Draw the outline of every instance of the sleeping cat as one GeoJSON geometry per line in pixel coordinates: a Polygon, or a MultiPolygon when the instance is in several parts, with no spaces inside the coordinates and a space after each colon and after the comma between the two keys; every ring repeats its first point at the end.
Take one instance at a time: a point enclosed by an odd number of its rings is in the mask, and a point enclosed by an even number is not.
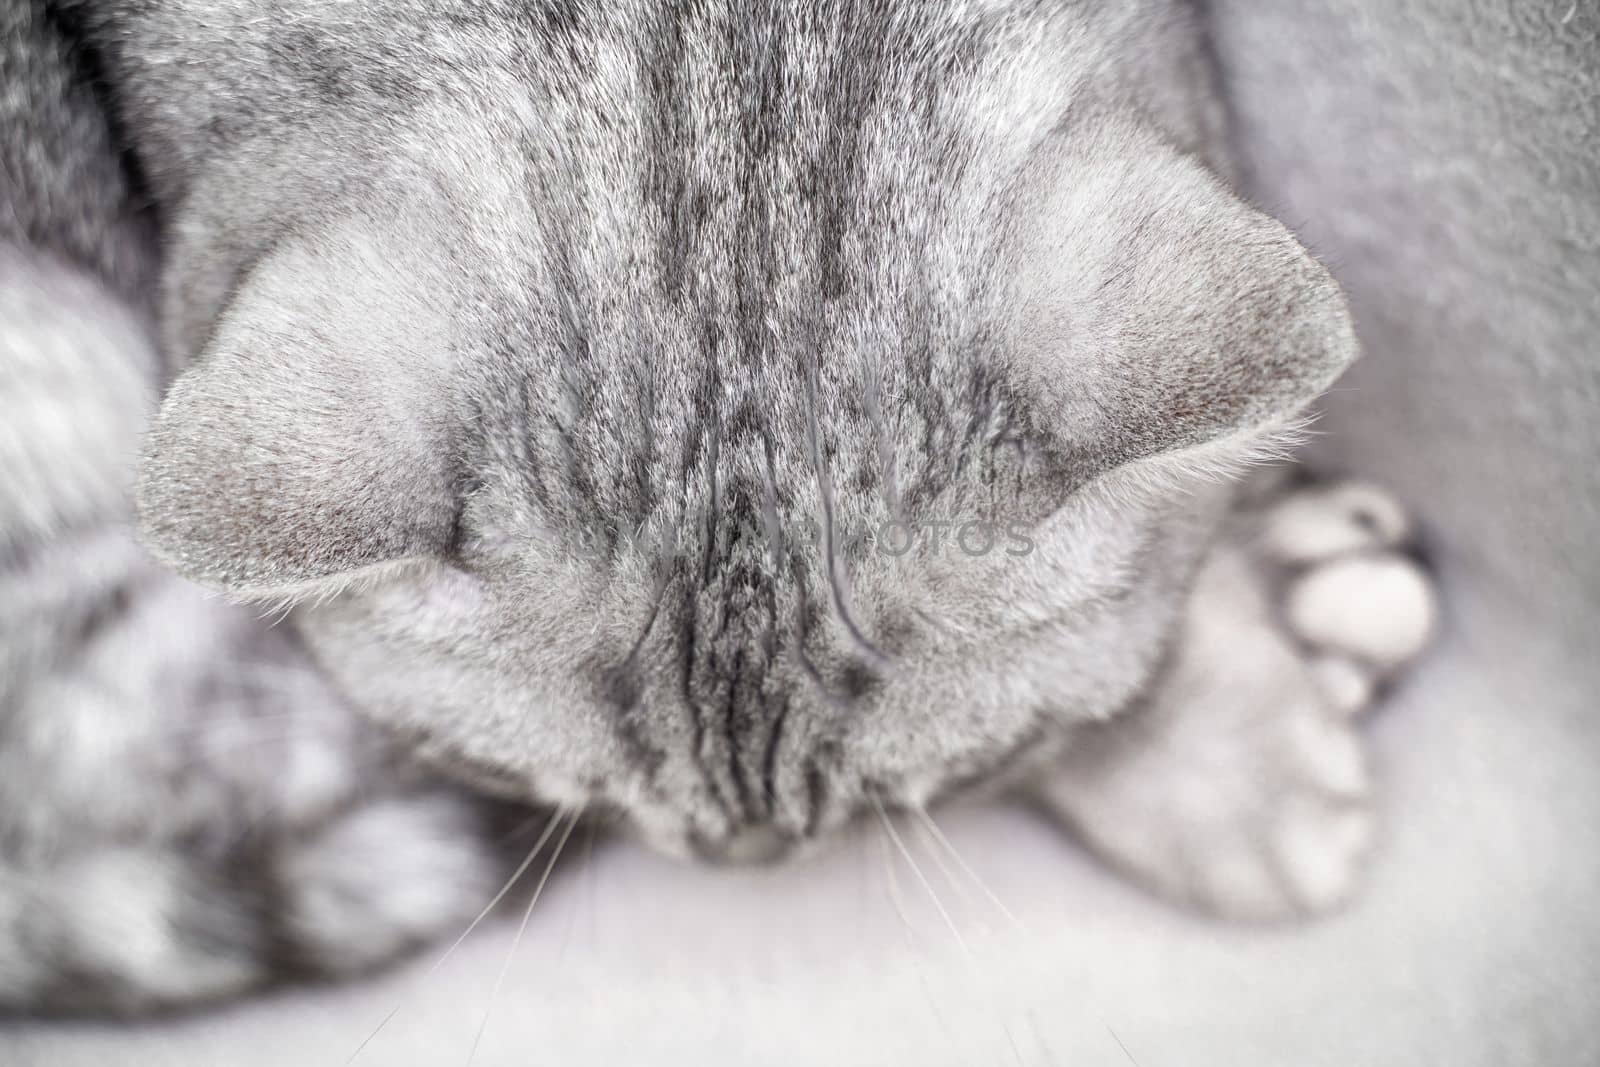
{"type": "Polygon", "coordinates": [[[1347,897],[1371,833],[1370,787],[1351,717],[1424,645],[1434,610],[1402,510],[1372,487],[1233,476],[1272,451],[1356,353],[1340,290],[1286,229],[1230,192],[1222,115],[1197,14],[1184,2],[481,0],[140,0],[5,0],[0,5],[0,375],[0,1004],[19,1010],[141,1010],[223,998],[288,973],[352,974],[462,926],[504,879],[518,804],[611,818],[661,849],[710,861],[776,859],[822,842],[858,817],[985,789],[1031,799],[1151,890],[1230,917],[1269,919],[1320,911],[1347,897]]]}

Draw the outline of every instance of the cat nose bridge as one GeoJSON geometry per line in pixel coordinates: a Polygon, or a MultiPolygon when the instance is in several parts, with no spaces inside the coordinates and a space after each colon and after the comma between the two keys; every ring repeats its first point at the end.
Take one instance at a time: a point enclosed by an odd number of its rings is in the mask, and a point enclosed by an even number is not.
{"type": "MultiPolygon", "coordinates": [[[[761,825],[791,841],[803,838],[815,828],[825,778],[817,755],[832,732],[835,715],[828,701],[854,698],[856,691],[836,693],[818,678],[812,662],[829,628],[815,560],[793,567],[779,565],[777,547],[763,537],[720,542],[685,573],[677,652],[685,712],[691,719],[695,763],[707,797],[722,811],[717,821],[730,834],[761,825]]],[[[756,855],[771,850],[754,830],[731,850],[756,855]]],[[[790,552],[804,552],[803,546],[790,545],[790,552]]]]}
{"type": "Polygon", "coordinates": [[[703,776],[733,827],[752,824],[772,817],[775,808],[772,766],[785,712],[771,700],[771,662],[759,646],[724,633],[692,666],[686,693],[700,743],[697,758],[703,776]]]}
{"type": "MultiPolygon", "coordinates": [[[[694,624],[683,629],[684,696],[698,748],[694,758],[706,788],[721,811],[730,834],[755,825],[774,828],[783,836],[797,836],[806,819],[794,798],[785,795],[793,777],[784,767],[796,754],[795,746],[803,739],[804,708],[795,708],[795,701],[804,697],[791,689],[782,661],[790,640],[780,596],[756,583],[742,583],[730,596],[725,588],[714,597],[702,596],[694,624]]],[[[754,838],[740,845],[738,851],[756,854],[769,849],[753,845],[754,838]]]]}
{"type": "Polygon", "coordinates": [[[681,735],[689,741],[685,754],[696,783],[683,799],[683,813],[691,822],[690,845],[703,859],[725,862],[764,862],[779,858],[793,846],[815,834],[837,802],[838,724],[818,687],[801,675],[797,644],[803,623],[791,605],[785,611],[783,591],[770,598],[761,588],[747,586],[730,598],[710,595],[702,588],[677,635],[679,703],[687,728],[681,735]]]}

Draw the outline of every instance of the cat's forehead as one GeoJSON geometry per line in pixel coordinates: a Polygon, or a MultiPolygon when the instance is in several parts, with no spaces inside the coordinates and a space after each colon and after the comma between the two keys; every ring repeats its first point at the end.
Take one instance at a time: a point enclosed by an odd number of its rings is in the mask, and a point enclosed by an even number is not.
{"type": "Polygon", "coordinates": [[[419,134],[419,151],[452,170],[470,153],[473,173],[451,175],[476,197],[485,191],[514,218],[491,221],[514,232],[495,252],[524,263],[536,290],[562,292],[637,321],[664,298],[691,306],[692,330],[752,352],[760,330],[796,331],[784,319],[806,303],[870,298],[891,306],[918,300],[930,289],[957,290],[985,274],[984,253],[1006,214],[994,208],[1040,142],[1061,123],[1085,79],[1083,13],[1016,4],[802,5],[764,0],[748,5],[638,3],[579,9],[509,39],[500,81],[479,88],[495,98],[443,109],[419,134]],[[485,143],[460,151],[452,126],[475,130],[485,143]]]}
{"type": "Polygon", "coordinates": [[[1016,221],[1000,208],[1039,142],[1058,126],[1080,80],[1081,16],[1002,4],[800,6],[765,2],[737,12],[714,5],[633,5],[550,24],[527,46],[547,61],[518,68],[527,95],[498,140],[515,188],[487,259],[506,266],[478,334],[486,339],[466,418],[471,474],[520,483],[536,508],[569,524],[644,524],[667,509],[688,512],[734,498],[815,520],[820,485],[863,510],[922,504],[963,483],[989,489],[1021,435],[1005,374],[1005,229],[1016,221]]]}
{"type": "Polygon", "coordinates": [[[542,508],[596,522],[643,521],[663,507],[708,506],[713,493],[742,494],[783,514],[816,498],[799,490],[823,472],[840,495],[925,491],[926,476],[958,464],[972,439],[1002,433],[1011,408],[996,369],[1004,351],[983,289],[910,248],[855,259],[848,278],[828,281],[830,252],[818,233],[796,233],[781,264],[770,247],[709,226],[687,234],[662,223],[623,255],[563,255],[560,236],[539,239],[534,280],[494,310],[485,341],[474,350],[465,428],[485,463],[522,478],[542,508]]]}
{"type": "Polygon", "coordinates": [[[944,331],[894,319],[851,331],[828,323],[825,304],[787,314],[793,329],[773,328],[771,309],[758,324],[733,320],[715,329],[692,304],[661,301],[590,329],[578,315],[545,327],[558,332],[519,331],[487,357],[496,367],[471,388],[463,421],[472,476],[496,480],[550,523],[587,534],[671,526],[681,548],[695,542],[709,515],[732,514],[750,531],[816,529],[830,506],[873,525],[921,507],[964,481],[975,493],[1013,465],[1022,440],[1014,400],[996,373],[991,339],[978,332],[944,331]]]}

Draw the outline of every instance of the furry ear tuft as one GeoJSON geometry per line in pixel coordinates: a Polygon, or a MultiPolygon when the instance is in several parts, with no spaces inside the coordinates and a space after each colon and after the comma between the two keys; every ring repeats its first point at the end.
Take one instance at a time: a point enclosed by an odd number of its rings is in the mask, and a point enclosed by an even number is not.
{"type": "Polygon", "coordinates": [[[158,556],[195,581],[245,596],[293,596],[356,577],[378,566],[438,552],[450,541],[456,508],[453,487],[447,333],[427,291],[390,251],[375,245],[369,228],[348,224],[308,241],[280,248],[255,269],[197,362],[172,385],[148,435],[137,492],[144,539],[158,556]]]}
{"type": "Polygon", "coordinates": [[[1067,128],[1043,165],[1035,196],[1018,220],[1014,374],[1033,402],[1040,428],[1075,483],[1123,463],[1286,423],[1329,386],[1358,353],[1347,304],[1337,284],[1280,223],[1248,207],[1197,161],[1179,153],[1151,131],[1120,117],[1097,115],[1067,128]]]}

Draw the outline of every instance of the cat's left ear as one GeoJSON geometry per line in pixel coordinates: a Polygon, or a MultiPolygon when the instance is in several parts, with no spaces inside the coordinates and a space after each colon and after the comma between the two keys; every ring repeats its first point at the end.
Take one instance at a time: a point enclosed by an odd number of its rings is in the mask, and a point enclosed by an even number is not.
{"type": "Polygon", "coordinates": [[[1018,205],[1012,242],[1012,378],[1028,397],[1038,429],[1071,482],[1081,482],[1127,462],[1257,433],[1293,421],[1357,355],[1357,345],[1346,300],[1337,283],[1282,224],[1249,206],[1200,163],[1131,115],[1104,112],[1080,117],[1044,148],[1018,205]]]}
{"type": "Polygon", "coordinates": [[[448,328],[435,290],[375,236],[380,227],[351,222],[279,246],[250,272],[197,361],[171,385],[147,438],[137,489],[142,535],[155,554],[185,575],[203,584],[244,596],[292,596],[325,589],[385,565],[435,554],[449,544],[455,517],[448,328]]]}

